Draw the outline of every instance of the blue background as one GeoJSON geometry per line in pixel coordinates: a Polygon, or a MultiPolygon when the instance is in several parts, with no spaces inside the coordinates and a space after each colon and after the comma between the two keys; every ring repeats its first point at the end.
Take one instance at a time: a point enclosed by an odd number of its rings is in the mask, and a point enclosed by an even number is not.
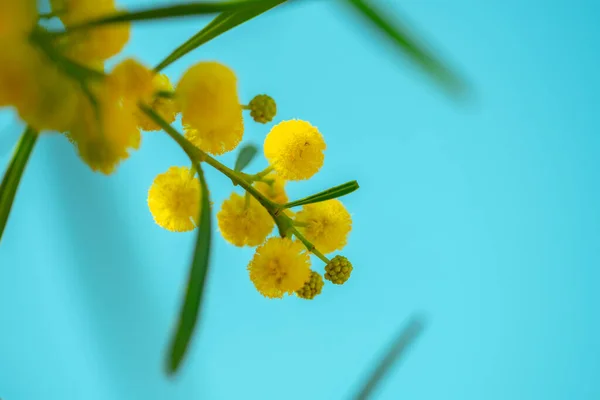
{"type": "MultiPolygon", "coordinates": [[[[313,303],[293,298],[270,302],[257,294],[244,270],[254,250],[233,248],[216,235],[201,327],[181,374],[170,380],[163,375],[163,354],[181,301],[194,235],[169,233],[155,226],[146,205],[147,190],[155,175],[174,165],[188,165],[185,155],[163,133],[145,133],[142,146],[112,177],[94,174],[80,162],[67,140],[54,134],[41,137],[25,174],[0,249],[0,397],[6,400],[53,399],[347,399],[404,322],[416,311],[427,315],[427,330],[378,391],[377,399],[600,399],[600,322],[598,318],[600,239],[600,146],[599,3],[595,1],[528,1],[430,0],[387,3],[468,79],[474,91],[470,102],[455,103],[440,93],[419,71],[365,29],[354,16],[332,1],[301,2],[277,9],[199,49],[166,70],[174,81],[194,62],[215,58],[236,69],[243,101],[265,91],[277,99],[279,110],[277,121],[302,117],[319,127],[328,144],[325,167],[311,181],[287,185],[292,199],[356,178],[362,189],[343,200],[355,218],[349,244],[343,253],[356,265],[352,278],[345,287],[330,287],[313,303]]],[[[209,19],[138,24],[126,51],[153,66],[209,19]]],[[[6,111],[0,119],[1,164],[5,166],[21,128],[6,111]]],[[[216,206],[233,190],[228,179],[208,170],[209,183],[216,206]]],[[[245,141],[261,144],[269,128],[246,119],[245,141]]],[[[266,165],[262,157],[249,167],[257,171],[266,165]]],[[[222,157],[230,166],[236,154],[222,157]]]]}

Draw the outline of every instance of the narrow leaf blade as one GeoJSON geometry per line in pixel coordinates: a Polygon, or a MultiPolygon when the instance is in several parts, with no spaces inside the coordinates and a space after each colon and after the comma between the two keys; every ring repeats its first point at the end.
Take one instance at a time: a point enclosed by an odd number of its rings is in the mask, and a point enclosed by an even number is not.
{"type": "Polygon", "coordinates": [[[465,82],[454,72],[441,61],[422,46],[408,31],[399,21],[393,21],[385,11],[378,8],[366,0],[345,0],[346,4],[369,25],[389,40],[411,60],[416,64],[451,94],[456,95],[464,93],[466,86],[465,82]]]}
{"type": "Polygon", "coordinates": [[[200,180],[202,195],[199,226],[197,236],[193,259],[188,279],[188,283],[183,306],[181,310],[177,327],[169,348],[167,363],[167,374],[173,374],[177,372],[187,352],[198,321],[208,270],[212,227],[209,194],[203,171],[198,163],[196,167],[200,180]]]}
{"type": "Polygon", "coordinates": [[[388,349],[385,355],[379,362],[372,372],[359,392],[354,397],[355,400],[365,400],[369,399],[381,381],[390,370],[400,359],[423,331],[425,325],[422,317],[413,317],[398,335],[392,344],[388,349]]]}
{"type": "Polygon", "coordinates": [[[88,80],[101,80],[105,78],[104,72],[90,68],[67,57],[58,50],[57,49],[55,43],[42,31],[38,30],[34,30],[31,35],[31,40],[38,45],[48,58],[58,65],[66,74],[71,76],[79,82],[84,82],[88,80]]]}
{"type": "Polygon", "coordinates": [[[9,217],[13,202],[23,173],[32,152],[38,136],[36,131],[28,127],[18,143],[17,148],[3,178],[0,188],[0,241],[1,239],[9,217]]]}
{"type": "Polygon", "coordinates": [[[195,247],[183,306],[181,309],[176,329],[168,349],[166,364],[166,371],[170,376],[178,371],[190,345],[199,317],[206,279],[208,273],[212,231],[211,212],[209,193],[204,174],[195,152],[195,148],[188,143],[185,138],[148,106],[140,103],[139,108],[181,146],[194,165],[199,177],[202,195],[200,210],[200,215],[195,247]]]}
{"type": "Polygon", "coordinates": [[[359,189],[358,181],[351,181],[338,186],[337,186],[302,199],[285,204],[284,208],[289,208],[307,204],[315,203],[324,201],[344,196],[355,191],[359,189]]]}
{"type": "Polygon", "coordinates": [[[256,155],[258,151],[257,147],[252,144],[248,144],[241,149],[236,160],[234,168],[235,171],[242,171],[253,159],[256,155]]]}
{"type": "Polygon", "coordinates": [[[192,51],[201,45],[211,40],[218,35],[218,28],[221,24],[225,24],[228,19],[236,13],[227,11],[229,12],[223,12],[218,15],[200,31],[178,47],[155,67],[155,71],[159,72],[188,53],[192,51]]]}
{"type": "Polygon", "coordinates": [[[191,16],[206,15],[246,8],[252,6],[253,1],[245,1],[197,2],[151,8],[135,11],[123,11],[84,22],[68,27],[67,32],[91,28],[100,26],[127,22],[156,20],[191,16]]]}
{"type": "Polygon", "coordinates": [[[286,0],[263,0],[261,1],[255,1],[246,7],[231,11],[225,11],[216,17],[200,31],[189,39],[176,49],[154,68],[159,72],[180,58],[204,44],[226,32],[285,2],[286,0]]]}

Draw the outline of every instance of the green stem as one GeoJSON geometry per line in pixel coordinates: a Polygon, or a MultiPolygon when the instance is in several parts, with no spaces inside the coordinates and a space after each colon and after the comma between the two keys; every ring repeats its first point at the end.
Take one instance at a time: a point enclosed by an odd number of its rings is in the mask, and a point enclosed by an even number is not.
{"type": "Polygon", "coordinates": [[[250,192],[246,192],[244,201],[245,199],[244,209],[248,209],[249,205],[250,205],[250,201],[251,197],[249,193],[250,192]]]}
{"type": "Polygon", "coordinates": [[[262,171],[252,176],[257,180],[262,178],[270,173],[274,168],[271,166],[269,166],[262,171]]]}
{"type": "Polygon", "coordinates": [[[265,207],[272,217],[276,219],[281,210],[280,206],[268,199],[263,195],[238,173],[224,165],[200,149],[195,146],[190,142],[180,133],[176,130],[147,105],[140,103],[139,108],[177,142],[188,155],[192,159],[198,162],[205,162],[232,180],[233,183],[239,185],[259,201],[259,203],[265,207]]]}
{"type": "Polygon", "coordinates": [[[314,254],[326,264],[327,264],[331,261],[325,256],[309,241],[294,227],[293,226],[289,228],[289,231],[301,241],[307,249],[310,252],[314,254]]]}
{"type": "Polygon", "coordinates": [[[272,202],[264,196],[236,172],[221,163],[209,155],[198,149],[204,159],[205,162],[225,175],[233,181],[234,183],[239,185],[243,188],[259,201],[272,215],[279,209],[278,205],[272,202]]]}
{"type": "Polygon", "coordinates": [[[241,105],[242,109],[247,110],[251,110],[251,107],[248,105],[241,105]]]}
{"type": "Polygon", "coordinates": [[[272,170],[273,172],[273,167],[269,166],[260,172],[256,174],[248,174],[241,172],[240,173],[243,178],[244,179],[250,183],[257,181],[263,181],[263,179],[262,178],[269,174],[272,170]]]}

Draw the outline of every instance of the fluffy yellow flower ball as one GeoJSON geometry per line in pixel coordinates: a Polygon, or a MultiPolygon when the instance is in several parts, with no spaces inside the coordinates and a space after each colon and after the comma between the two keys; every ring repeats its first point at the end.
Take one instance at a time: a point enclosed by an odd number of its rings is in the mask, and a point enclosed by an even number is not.
{"type": "Polygon", "coordinates": [[[94,91],[98,106],[96,111],[87,96],[81,95],[74,122],[69,135],[77,147],[80,157],[89,165],[92,170],[108,174],[112,173],[120,162],[129,157],[129,149],[135,149],[139,148],[141,137],[131,108],[127,107],[105,87],[101,87],[94,91]]]}
{"type": "MultiPolygon", "coordinates": [[[[177,103],[172,99],[155,96],[151,96],[150,98],[145,99],[146,104],[151,108],[165,121],[170,124],[174,122],[179,111],[177,103]]],[[[137,108],[135,114],[137,120],[138,126],[145,131],[157,131],[162,129],[144,113],[137,108]]],[[[173,92],[173,87],[168,77],[163,74],[155,74],[152,83],[154,92],[163,91],[173,92]]]]}
{"type": "Polygon", "coordinates": [[[148,205],[155,221],[158,225],[170,231],[181,232],[193,230],[199,222],[199,210],[201,198],[201,190],[199,181],[194,177],[189,168],[183,167],[170,167],[167,172],[158,175],[153,182],[150,188],[148,196],[148,205]]]}
{"type": "Polygon", "coordinates": [[[322,167],[324,160],[323,150],[327,149],[323,137],[317,129],[308,122],[300,120],[284,121],[273,127],[265,139],[264,146],[264,154],[270,164],[280,176],[287,180],[301,180],[310,178],[322,167]]]}
{"type": "Polygon", "coordinates": [[[285,293],[290,294],[301,289],[310,278],[311,275],[309,254],[305,250],[304,246],[300,242],[285,238],[274,237],[269,239],[262,245],[258,247],[255,254],[248,267],[250,278],[257,290],[264,296],[270,298],[282,298],[285,293]]]}
{"type": "Polygon", "coordinates": [[[275,173],[270,173],[264,177],[262,181],[258,181],[254,183],[255,188],[264,195],[270,200],[276,203],[280,204],[284,204],[288,202],[288,197],[285,191],[285,187],[286,181],[277,174],[275,173]]]}
{"type": "Polygon", "coordinates": [[[187,128],[186,137],[201,149],[215,155],[219,155],[232,150],[241,142],[243,135],[243,124],[242,111],[237,92],[237,80],[233,71],[226,66],[216,62],[200,62],[186,71],[180,80],[176,88],[176,96],[181,108],[182,122],[187,128]]]}
{"type": "Polygon", "coordinates": [[[217,219],[220,232],[225,239],[232,244],[239,247],[246,246],[256,246],[262,243],[272,230],[274,226],[274,221],[268,212],[257,200],[252,197],[246,198],[236,193],[232,193],[229,199],[225,200],[222,205],[220,210],[217,214],[217,219]]]}
{"type": "Polygon", "coordinates": [[[336,250],[341,250],[346,245],[348,235],[351,230],[352,224],[351,216],[341,202],[336,199],[333,199],[322,202],[304,205],[300,211],[295,214],[295,221],[301,224],[298,228],[308,240],[312,242],[318,250],[325,254],[330,253],[336,250]]]}

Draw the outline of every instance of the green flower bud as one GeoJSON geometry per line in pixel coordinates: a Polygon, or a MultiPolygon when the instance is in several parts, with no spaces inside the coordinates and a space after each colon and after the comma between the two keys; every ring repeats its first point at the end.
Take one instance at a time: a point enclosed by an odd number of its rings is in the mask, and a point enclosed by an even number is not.
{"type": "Polygon", "coordinates": [[[326,271],[325,278],[335,284],[340,285],[344,283],[348,280],[353,269],[352,265],[347,258],[339,255],[337,255],[326,265],[325,270],[326,271]]]}
{"type": "Polygon", "coordinates": [[[276,104],[274,100],[268,95],[262,94],[254,97],[250,102],[248,106],[251,116],[256,122],[265,124],[271,121],[275,117],[277,110],[276,104]]]}
{"type": "Polygon", "coordinates": [[[311,271],[310,279],[306,282],[302,288],[296,291],[296,295],[301,298],[306,299],[312,299],[321,293],[324,284],[323,279],[319,273],[311,271]]]}

